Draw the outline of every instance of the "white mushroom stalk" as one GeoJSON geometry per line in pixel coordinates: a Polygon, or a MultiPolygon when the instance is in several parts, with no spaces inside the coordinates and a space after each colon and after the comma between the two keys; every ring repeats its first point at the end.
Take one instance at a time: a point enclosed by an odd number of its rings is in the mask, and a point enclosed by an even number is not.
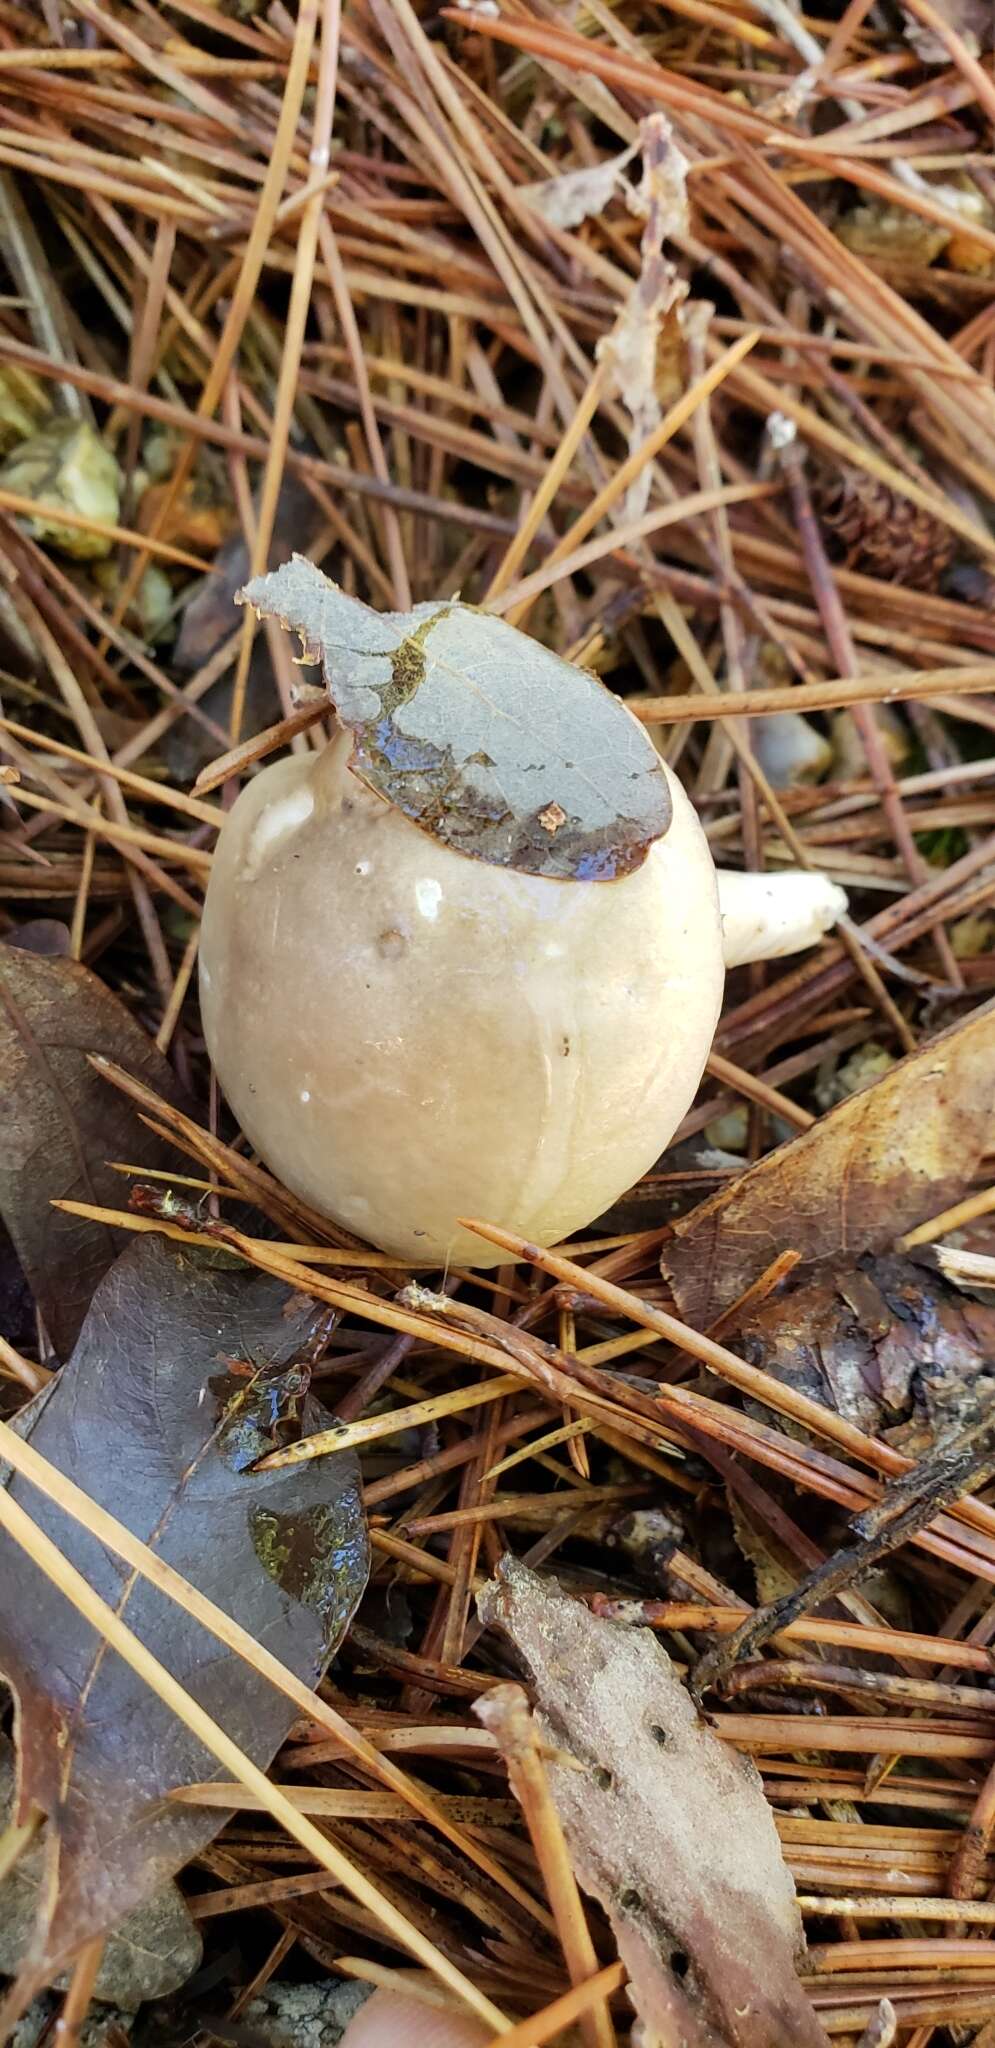
{"type": "Polygon", "coordinates": [[[492,2032],[477,2019],[436,2003],[433,1997],[436,1988],[431,1979],[410,1976],[413,1994],[377,1988],[349,2022],[341,2038],[340,2048],[487,2048],[494,2038],[492,2032]]]}
{"type": "MultiPolygon", "coordinates": [[[[505,1255],[458,1226],[459,1216],[479,1215],[544,1244],[557,1242],[598,1217],[659,1158],[694,1098],[720,1012],[725,964],[774,956],[814,942],[846,905],[843,893],[819,876],[723,876],[721,900],[708,844],[687,796],[618,699],[608,699],[624,752],[652,779],[654,822],[643,854],[609,880],[560,876],[458,851],[371,787],[346,728],[319,754],[287,758],[265,769],[242,791],[218,838],[201,937],[201,1003],[207,1043],[223,1089],[249,1140],[284,1183],[321,1211],[385,1251],[420,1264],[495,1264],[505,1255]]],[[[570,782],[537,770],[540,837],[559,832],[570,782]]],[[[377,722],[376,773],[393,750],[425,745],[377,722]]],[[[410,632],[389,675],[416,676],[406,701],[419,690],[410,632]]],[[[534,645],[494,620],[497,648],[534,645]]],[[[532,861],[534,817],[519,838],[532,861]]],[[[580,759],[585,741],[579,730],[569,744],[580,759]]],[[[483,746],[468,758],[494,763],[483,746]]],[[[579,863],[589,842],[578,832],[579,863]]],[[[463,828],[457,811],[444,826],[463,828]]]]}
{"type": "Polygon", "coordinates": [[[725,968],[730,969],[754,961],[777,959],[812,946],[847,912],[847,893],[823,873],[795,870],[773,874],[759,874],[720,870],[717,875],[725,968]]]}

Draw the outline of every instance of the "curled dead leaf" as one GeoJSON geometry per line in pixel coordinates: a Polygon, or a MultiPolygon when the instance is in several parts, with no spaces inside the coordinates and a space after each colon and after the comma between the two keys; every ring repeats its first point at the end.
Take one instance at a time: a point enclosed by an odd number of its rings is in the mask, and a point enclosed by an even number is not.
{"type": "Polygon", "coordinates": [[[912,1457],[922,1454],[947,1428],[975,1417],[979,1389],[986,1387],[995,1351],[995,1308],[963,1298],[938,1275],[929,1273],[906,1258],[887,1255],[824,1267],[768,1297],[744,1316],[739,1333],[745,1358],[874,1435],[887,1431],[891,1442],[912,1457]]]}
{"type": "MultiPolygon", "coordinates": [[[[629,454],[635,453],[663,417],[659,386],[659,354],[668,323],[678,321],[687,288],[663,248],[667,238],[688,228],[687,174],[689,166],[674,137],[668,117],[657,112],[645,119],[639,134],[644,166],[639,187],[630,193],[630,206],[645,219],[640,254],[642,266],[613,330],[598,346],[598,358],[607,365],[612,390],[620,397],[630,416],[629,454]]],[[[648,464],[627,491],[622,515],[625,520],[639,519],[647,508],[652,475],[648,464]]]]}
{"type": "Polygon", "coordinates": [[[567,230],[579,225],[586,219],[598,216],[604,211],[621,183],[622,174],[637,152],[638,145],[634,144],[622,152],[600,162],[525,186],[520,193],[526,202],[552,226],[567,230]]]}

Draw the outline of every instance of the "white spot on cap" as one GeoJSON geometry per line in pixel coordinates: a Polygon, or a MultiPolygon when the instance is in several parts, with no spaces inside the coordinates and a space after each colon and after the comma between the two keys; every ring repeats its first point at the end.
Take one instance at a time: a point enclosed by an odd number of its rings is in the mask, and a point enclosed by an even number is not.
{"type": "Polygon", "coordinates": [[[300,1092],[300,1100],[302,1104],[309,1104],[311,1097],[310,1090],[306,1089],[302,1089],[300,1092]]]}
{"type": "Polygon", "coordinates": [[[265,858],[273,854],[278,844],[308,821],[314,809],[314,800],[310,789],[297,789],[264,808],[257,819],[249,844],[244,872],[246,879],[251,880],[258,874],[265,858]]]}
{"type": "Polygon", "coordinates": [[[436,919],[442,896],[442,886],[435,878],[420,878],[415,885],[415,895],[418,908],[422,916],[431,922],[436,919]]]}
{"type": "Polygon", "coordinates": [[[355,871],[356,875],[364,877],[370,875],[372,863],[368,860],[361,860],[356,864],[355,871]]]}

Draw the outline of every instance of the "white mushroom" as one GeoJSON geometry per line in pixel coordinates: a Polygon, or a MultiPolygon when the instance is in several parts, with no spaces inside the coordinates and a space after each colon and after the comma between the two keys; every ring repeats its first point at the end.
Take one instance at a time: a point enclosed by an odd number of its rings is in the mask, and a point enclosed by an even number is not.
{"type": "Polygon", "coordinates": [[[474,2017],[427,2001],[435,1989],[433,1981],[403,1973],[411,1978],[413,1989],[421,1991],[422,1996],[409,1996],[397,1991],[378,1988],[351,2019],[341,2038],[340,2048],[486,2048],[494,2037],[490,2029],[474,2017]]]}
{"type": "Polygon", "coordinates": [[[348,767],[353,735],[343,730],[321,754],[284,758],[245,787],[220,834],[205,909],[201,946],[201,1002],[207,1043],[223,1089],[250,1142],[285,1184],[327,1215],[392,1254],[419,1262],[493,1265],[504,1255],[456,1225],[458,1216],[477,1215],[549,1244],[586,1225],[632,1185],[664,1150],[695,1095],[718,1019],[723,987],[723,919],[734,961],[771,955],[813,942],[845,906],[844,894],[819,876],[724,877],[722,904],[709,848],[691,804],[668,770],[673,820],[632,871],[611,881],[559,880],[472,858],[447,847],[365,786],[348,767]],[[734,916],[726,910],[725,882],[738,896],[734,916]]]}

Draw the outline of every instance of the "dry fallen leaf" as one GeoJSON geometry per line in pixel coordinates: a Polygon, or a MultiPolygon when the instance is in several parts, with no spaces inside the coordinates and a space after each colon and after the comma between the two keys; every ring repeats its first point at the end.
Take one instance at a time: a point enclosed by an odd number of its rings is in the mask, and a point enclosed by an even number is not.
{"type": "Polygon", "coordinates": [[[988,1004],[896,1065],[878,1081],[841,1102],[810,1129],[777,1149],[678,1221],[662,1255],[661,1266],[686,1322],[705,1329],[788,1247],[801,1253],[798,1277],[817,1264],[888,1248],[899,1235],[958,1200],[978,1167],[987,1144],[995,1095],[995,1004],[988,1004]]]}
{"type": "MultiPolygon", "coordinates": [[[[627,444],[631,455],[638,450],[662,418],[658,357],[668,323],[676,323],[688,288],[663,250],[667,238],[688,228],[687,175],[689,165],[677,145],[667,116],[658,113],[647,117],[639,133],[644,165],[640,185],[630,196],[630,206],[645,217],[640,254],[640,270],[613,330],[598,344],[597,356],[609,367],[610,387],[621,399],[632,420],[627,444]]],[[[639,519],[647,508],[653,468],[647,464],[626,493],[622,515],[625,520],[639,519]]]]}
{"type": "MultiPolygon", "coordinates": [[[[197,1254],[157,1236],[143,1236],[117,1261],[97,1291],[73,1357],[26,1413],[23,1430],[33,1446],[309,1683],[321,1674],[365,1586],[368,1559],[357,1464],[351,1455],[263,1474],[245,1468],[274,1443],[267,1427],[282,1368],[290,1368],[315,1327],[315,1305],[237,1266],[227,1255],[197,1254]]],[[[21,1816],[34,1804],[47,1815],[42,1913],[23,1972],[35,1989],[48,1982],[89,1938],[114,1926],[205,1846],[228,1817],[221,1811],[169,1804],[170,1789],[225,1774],[131,1667],[115,1656],[9,1536],[0,1536],[0,1668],[17,1694],[21,1816]]],[[[128,1625],[258,1764],[267,1765],[293,1722],[295,1708],[180,1608],[126,1568],[83,1529],[23,1481],[7,1474],[10,1491],[128,1625]]]]}
{"type": "Polygon", "coordinates": [[[567,230],[604,211],[619,186],[622,174],[637,152],[638,145],[634,144],[616,156],[525,186],[520,196],[551,225],[567,230]]]}
{"type": "Polygon", "coordinates": [[[245,587],[241,599],[301,635],[306,660],[321,662],[337,714],[355,735],[350,767],[370,788],[443,843],[468,856],[550,877],[606,881],[639,867],[651,842],[667,831],[671,816],[669,792],[658,756],[642,726],[598,680],[497,618],[457,602],[416,605],[409,613],[380,613],[349,596],[300,555],[245,587]]]}
{"type": "Polygon", "coordinates": [[[514,1559],[508,1557],[478,1599],[483,1620],[507,1634],[530,1673],[551,1789],[579,1882],[604,1906],[630,1979],[630,1993],[647,2035],[690,2048],[826,2048],[826,2038],[805,1997],[795,1971],[805,1947],[791,1879],[784,1865],[774,1824],[753,1765],[719,1739],[694,1706],[662,1646],[650,1632],[604,1620],[514,1559]]]}
{"type": "Polygon", "coordinates": [[[123,1005],[91,972],[74,961],[28,949],[22,940],[19,945],[0,945],[0,1209],[58,1357],[69,1356],[97,1283],[128,1241],[126,1234],[52,1208],[54,1199],[72,1199],[106,1207],[118,1207],[122,1182],[106,1163],[121,1158],[145,1168],[174,1167],[177,1156],[145,1128],[133,1103],[107,1086],[89,1063],[88,1054],[104,1053],[172,1101],[177,1097],[172,1070],[123,1005]]]}

